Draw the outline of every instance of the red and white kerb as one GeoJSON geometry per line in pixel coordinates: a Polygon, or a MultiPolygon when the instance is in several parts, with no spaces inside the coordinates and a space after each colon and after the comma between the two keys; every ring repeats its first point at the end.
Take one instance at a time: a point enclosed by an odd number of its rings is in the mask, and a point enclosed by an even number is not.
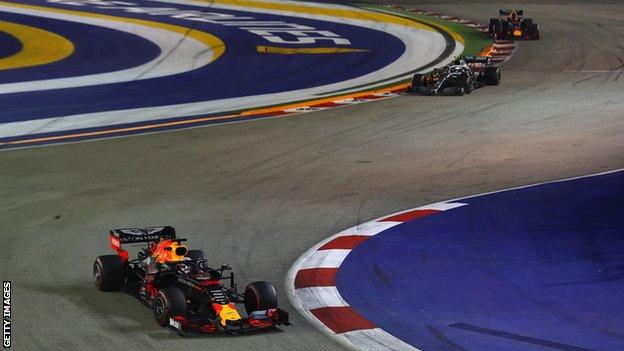
{"type": "Polygon", "coordinates": [[[286,288],[292,303],[303,315],[324,332],[351,349],[360,350],[418,350],[418,349],[389,334],[366,319],[350,306],[341,296],[336,286],[335,279],[338,269],[349,253],[358,245],[376,235],[395,226],[411,220],[431,215],[466,205],[462,203],[447,202],[420,207],[391,215],[367,222],[339,233],[319,243],[303,254],[293,265],[288,274],[286,282],[286,288]]]}

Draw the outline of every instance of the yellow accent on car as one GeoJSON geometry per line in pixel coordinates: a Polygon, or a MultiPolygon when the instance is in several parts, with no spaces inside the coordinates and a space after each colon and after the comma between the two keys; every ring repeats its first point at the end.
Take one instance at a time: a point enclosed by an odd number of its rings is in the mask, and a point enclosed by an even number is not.
{"type": "Polygon", "coordinates": [[[220,321],[221,325],[225,327],[228,320],[231,321],[237,321],[241,319],[240,315],[239,314],[236,309],[231,307],[231,306],[227,304],[221,306],[222,308],[219,313],[220,321]]]}
{"type": "Polygon", "coordinates": [[[288,55],[297,54],[327,54],[346,53],[363,52],[367,52],[370,50],[362,49],[339,47],[328,47],[306,48],[275,47],[271,46],[257,46],[257,52],[261,53],[280,54],[288,55]]]}
{"type": "Polygon", "coordinates": [[[10,22],[0,21],[0,32],[4,32],[12,36],[20,42],[22,46],[21,50],[13,55],[0,59],[0,70],[5,70],[43,65],[59,61],[71,55],[75,49],[73,44],[65,38],[57,34],[38,28],[10,22]]]}

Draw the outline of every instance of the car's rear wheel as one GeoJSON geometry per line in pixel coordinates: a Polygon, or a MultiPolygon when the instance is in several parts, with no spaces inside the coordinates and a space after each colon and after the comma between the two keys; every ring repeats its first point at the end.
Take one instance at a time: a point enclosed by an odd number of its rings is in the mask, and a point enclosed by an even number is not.
{"type": "Polygon", "coordinates": [[[500,68],[496,67],[489,67],[485,69],[484,75],[485,83],[488,85],[498,85],[500,84],[501,74],[500,68]]]}
{"type": "Polygon", "coordinates": [[[502,23],[499,21],[495,23],[493,28],[494,36],[495,39],[502,39],[503,35],[502,30],[502,23]]]}
{"type": "Polygon", "coordinates": [[[532,24],[528,26],[527,33],[531,36],[535,38],[539,38],[539,29],[537,24],[532,24]]]}
{"type": "Polygon", "coordinates": [[[96,288],[101,291],[114,291],[119,289],[122,284],[122,280],[125,268],[125,262],[117,255],[104,255],[96,258],[96,259],[93,265],[93,277],[96,288]]]}
{"type": "Polygon", "coordinates": [[[500,32],[501,36],[500,39],[508,39],[513,36],[511,36],[511,27],[509,22],[505,21],[503,22],[501,22],[501,28],[500,32]]]}
{"type": "Polygon", "coordinates": [[[277,308],[277,294],[274,287],[269,282],[263,281],[258,281],[250,284],[246,287],[244,295],[245,306],[247,313],[251,314],[252,312],[270,309],[277,308]]]}
{"type": "Polygon", "coordinates": [[[496,18],[490,18],[489,26],[488,29],[488,33],[491,35],[495,35],[497,31],[496,31],[500,26],[500,20],[496,18]]]}
{"type": "Polygon", "coordinates": [[[160,326],[165,326],[169,324],[169,319],[180,316],[184,316],[186,313],[186,299],[183,292],[179,289],[174,287],[167,287],[160,290],[153,302],[153,311],[155,319],[160,326]]]}

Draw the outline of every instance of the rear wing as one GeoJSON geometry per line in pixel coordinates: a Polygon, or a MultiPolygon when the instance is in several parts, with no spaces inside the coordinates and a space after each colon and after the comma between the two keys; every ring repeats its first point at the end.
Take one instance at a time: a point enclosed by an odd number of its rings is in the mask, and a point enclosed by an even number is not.
{"type": "Polygon", "coordinates": [[[136,243],[157,241],[161,239],[176,239],[176,233],[174,228],[170,226],[162,226],[160,227],[150,227],[142,229],[138,228],[112,229],[109,234],[114,237],[118,238],[121,244],[132,243],[136,243]]]}
{"type": "Polygon", "coordinates": [[[477,65],[490,66],[492,63],[492,57],[490,56],[464,56],[463,58],[466,63],[470,65],[477,65]]]}
{"type": "Polygon", "coordinates": [[[112,250],[115,250],[124,261],[128,261],[128,252],[122,248],[122,244],[143,243],[149,243],[158,241],[161,239],[176,239],[176,233],[174,228],[170,226],[160,226],[162,227],[135,228],[113,229],[109,231],[109,239],[112,250]]]}
{"type": "Polygon", "coordinates": [[[499,15],[502,16],[508,16],[513,12],[515,12],[517,16],[523,16],[523,10],[517,10],[503,9],[499,9],[499,15]]]}

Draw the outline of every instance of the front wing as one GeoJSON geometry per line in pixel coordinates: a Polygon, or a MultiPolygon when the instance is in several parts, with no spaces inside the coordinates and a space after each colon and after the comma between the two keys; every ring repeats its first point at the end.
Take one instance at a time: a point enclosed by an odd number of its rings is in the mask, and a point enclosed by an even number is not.
{"type": "Polygon", "coordinates": [[[280,309],[269,309],[269,310],[255,312],[246,319],[241,319],[237,321],[226,321],[225,325],[222,324],[220,319],[200,318],[196,318],[180,316],[174,318],[170,318],[169,322],[168,329],[177,334],[182,335],[187,332],[198,333],[216,333],[235,334],[253,331],[270,328],[281,325],[290,325],[288,312],[280,309]]]}

